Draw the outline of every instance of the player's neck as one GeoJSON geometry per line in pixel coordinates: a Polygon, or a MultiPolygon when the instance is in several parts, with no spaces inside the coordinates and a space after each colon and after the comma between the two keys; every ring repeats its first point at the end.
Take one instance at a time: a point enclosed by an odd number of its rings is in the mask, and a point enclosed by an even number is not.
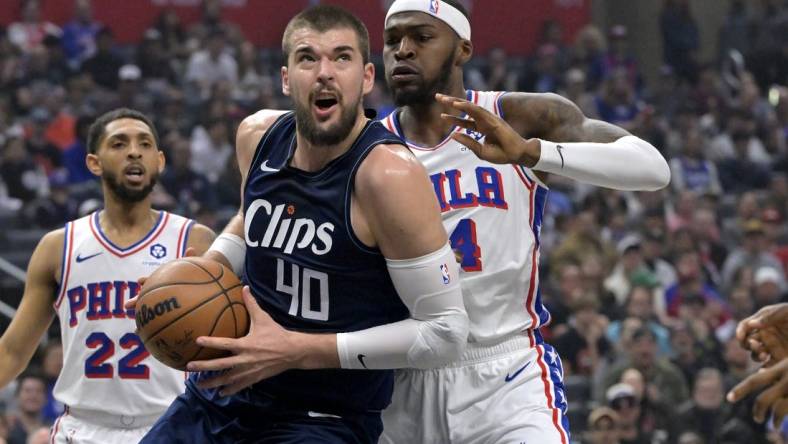
{"type": "Polygon", "coordinates": [[[109,198],[105,198],[105,208],[99,215],[99,223],[103,232],[115,243],[122,244],[124,240],[131,240],[132,243],[142,236],[149,232],[158,218],[158,213],[151,208],[151,198],[147,197],[142,201],[135,203],[131,203],[123,202],[117,199],[109,198]]]}
{"type": "MultiPolygon", "coordinates": [[[[441,104],[433,99],[421,104],[408,105],[401,108],[398,116],[400,125],[403,135],[407,140],[422,146],[435,146],[443,141],[453,129],[454,125],[440,117],[442,113],[460,115],[459,111],[441,104]]],[[[458,83],[445,91],[439,92],[456,97],[465,98],[466,93],[462,83],[458,83]]]]}
{"type": "Polygon", "coordinates": [[[334,145],[317,145],[312,143],[298,131],[296,138],[297,145],[289,165],[302,171],[313,172],[318,171],[326,166],[330,162],[348,151],[366,125],[367,120],[362,111],[348,135],[340,142],[334,145]]]}

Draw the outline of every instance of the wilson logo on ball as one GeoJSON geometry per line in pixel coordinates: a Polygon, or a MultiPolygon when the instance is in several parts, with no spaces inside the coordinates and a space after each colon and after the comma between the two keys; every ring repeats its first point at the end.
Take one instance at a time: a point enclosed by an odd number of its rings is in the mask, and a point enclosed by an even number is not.
{"type": "Polygon", "coordinates": [[[176,298],[171,298],[158,303],[151,308],[144,304],[141,307],[137,315],[139,319],[140,326],[144,326],[156,318],[175,309],[179,309],[181,307],[176,298]]]}

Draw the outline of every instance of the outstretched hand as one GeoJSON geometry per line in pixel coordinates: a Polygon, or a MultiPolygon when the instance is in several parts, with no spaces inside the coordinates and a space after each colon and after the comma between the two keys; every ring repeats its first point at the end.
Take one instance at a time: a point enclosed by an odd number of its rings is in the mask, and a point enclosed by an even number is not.
{"type": "Polygon", "coordinates": [[[761,362],[768,367],[788,358],[788,303],[784,303],[766,306],[753,315],[741,321],[736,330],[736,336],[743,348],[750,351],[754,360],[761,362]]]}
{"type": "Polygon", "coordinates": [[[480,143],[474,138],[464,132],[456,132],[452,134],[452,138],[469,148],[479,158],[495,164],[516,164],[533,167],[539,159],[541,151],[541,142],[537,139],[524,139],[504,120],[484,108],[464,99],[449,96],[438,93],[435,97],[438,102],[465,113],[468,117],[461,117],[444,113],[440,117],[460,127],[479,133],[485,137],[484,143],[480,143]]]}
{"type": "Polygon", "coordinates": [[[753,418],[760,423],[764,421],[769,411],[772,410],[774,426],[778,426],[788,413],[788,359],[784,359],[770,368],[764,368],[746,378],[728,393],[727,398],[729,402],[737,402],[752,393],[761,389],[766,389],[756,398],[753,408],[753,418]]]}
{"type": "Polygon", "coordinates": [[[241,338],[197,337],[196,342],[199,346],[228,351],[233,354],[227,357],[208,360],[190,362],[186,367],[191,372],[229,370],[212,378],[202,380],[197,384],[202,388],[213,388],[222,387],[221,396],[231,395],[262,380],[276,375],[284,371],[298,366],[300,349],[291,340],[294,333],[288,331],[274,321],[259,305],[252,295],[248,286],[243,287],[243,299],[250,316],[250,329],[247,335],[241,338]]]}

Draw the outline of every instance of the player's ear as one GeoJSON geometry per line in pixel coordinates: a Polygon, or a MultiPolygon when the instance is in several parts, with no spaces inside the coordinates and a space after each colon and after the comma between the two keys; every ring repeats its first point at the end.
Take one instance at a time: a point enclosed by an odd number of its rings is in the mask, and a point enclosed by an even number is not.
{"type": "Polygon", "coordinates": [[[374,87],[375,81],[375,68],[373,63],[367,63],[364,67],[363,90],[363,94],[366,95],[370,93],[374,87]]]}
{"type": "Polygon", "coordinates": [[[160,149],[158,152],[158,173],[162,173],[166,165],[166,158],[164,154],[160,149]]]}
{"type": "Polygon", "coordinates": [[[97,155],[89,153],[86,157],[85,161],[86,165],[90,172],[96,176],[102,176],[103,168],[97,155]]]}
{"type": "Polygon", "coordinates": [[[464,65],[471,60],[473,53],[473,45],[471,41],[466,39],[461,39],[459,45],[457,45],[456,61],[460,66],[464,65]]]}
{"type": "Polygon", "coordinates": [[[289,78],[288,74],[288,70],[286,66],[282,66],[281,69],[282,87],[282,91],[285,96],[290,96],[289,78]]]}

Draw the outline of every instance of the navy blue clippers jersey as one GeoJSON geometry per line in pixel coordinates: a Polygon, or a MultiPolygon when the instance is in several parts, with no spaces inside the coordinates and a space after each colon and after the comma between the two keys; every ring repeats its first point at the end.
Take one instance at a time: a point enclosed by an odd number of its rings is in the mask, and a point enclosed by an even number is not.
{"type": "MultiPolygon", "coordinates": [[[[288,329],[306,332],[344,332],[360,330],[405,319],[408,315],[391,282],[384,258],[379,251],[364,246],[353,234],[350,221],[350,200],[356,172],[363,159],[379,144],[403,144],[378,122],[369,122],[349,150],[317,172],[307,172],[288,166],[296,146],[296,125],[294,115],[289,113],[279,118],[259,143],[249,171],[244,194],[244,211],[247,247],[244,279],[261,306],[277,322],[288,329]]],[[[360,411],[381,410],[389,404],[393,385],[393,371],[329,370],[292,370],[256,384],[252,389],[239,393],[245,398],[242,403],[255,403],[254,396],[278,399],[310,410],[327,411],[360,411]]]]}

